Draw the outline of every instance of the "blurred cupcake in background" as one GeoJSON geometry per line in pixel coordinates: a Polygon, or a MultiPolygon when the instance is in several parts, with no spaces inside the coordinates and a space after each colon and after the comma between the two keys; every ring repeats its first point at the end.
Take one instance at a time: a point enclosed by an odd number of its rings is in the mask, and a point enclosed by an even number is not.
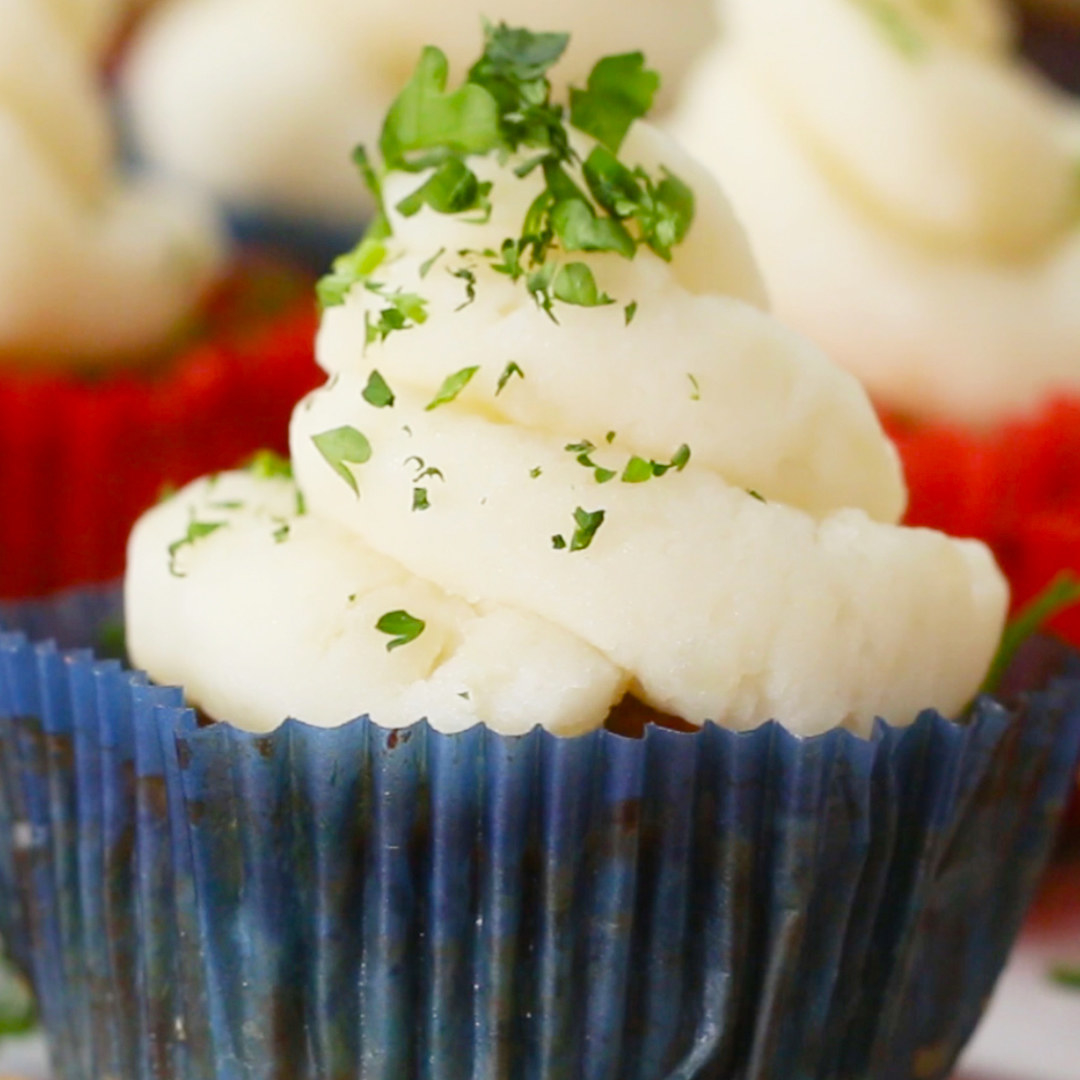
{"type": "Polygon", "coordinates": [[[370,143],[377,135],[382,116],[412,70],[423,44],[431,39],[443,42],[453,71],[460,74],[472,56],[471,44],[481,17],[572,27],[573,43],[555,78],[583,82],[589,60],[600,52],[637,48],[644,41],[664,79],[664,100],[670,100],[689,62],[715,35],[713,0],[504,0],[471,5],[424,0],[165,0],[148,17],[126,63],[124,104],[135,152],[183,179],[198,184],[228,207],[233,228],[244,240],[259,239],[307,256],[322,271],[333,256],[354,242],[353,232],[371,213],[372,203],[358,194],[347,154],[357,143],[370,143]]]}
{"type": "MultiPolygon", "coordinates": [[[[290,456],[195,481],[142,517],[132,534],[125,591],[127,646],[148,677],[10,633],[0,643],[0,924],[34,983],[57,1069],[68,1080],[155,1074],[201,1080],[239,1075],[413,1080],[483,1076],[652,1080],[704,1075],[943,1080],[982,1011],[1047,855],[1080,744],[1080,682],[1057,682],[1007,704],[977,696],[1002,635],[1008,588],[984,545],[898,524],[906,498],[899,462],[859,382],[763,311],[759,271],[722,190],[696,162],[642,120],[657,86],[640,53],[604,58],[564,110],[546,79],[567,39],[494,26],[469,77],[448,83],[446,54],[427,47],[365,161],[378,223],[320,284],[319,360],[329,379],[294,408],[290,456]]],[[[88,643],[117,599],[97,592],[0,612],[12,625],[88,643]]]]}
{"type": "MultiPolygon", "coordinates": [[[[1080,106],[1017,57],[1011,10],[992,0],[933,5],[906,0],[726,0],[722,41],[691,78],[673,129],[724,183],[760,257],[767,286],[779,316],[807,334],[862,380],[887,418],[905,461],[912,500],[907,520],[989,540],[1014,585],[1014,603],[1022,604],[1064,567],[1080,571],[1080,188],[1080,106]]],[[[1075,614],[1060,625],[1080,632],[1075,614]]]]}
{"type": "Polygon", "coordinates": [[[124,537],[132,521],[167,481],[179,483],[209,468],[225,467],[277,435],[291,399],[314,379],[309,348],[298,339],[245,359],[245,336],[266,331],[265,313],[302,302],[305,331],[313,324],[310,301],[299,299],[306,278],[230,262],[218,220],[201,199],[160,180],[121,176],[100,75],[101,61],[125,5],[6,0],[0,41],[0,355],[0,596],[24,594],[117,575],[122,570],[124,537]]]}

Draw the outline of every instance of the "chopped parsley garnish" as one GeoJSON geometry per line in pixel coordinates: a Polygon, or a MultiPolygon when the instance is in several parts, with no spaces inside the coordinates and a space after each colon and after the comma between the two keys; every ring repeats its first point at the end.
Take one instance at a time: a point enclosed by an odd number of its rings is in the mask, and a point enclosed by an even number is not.
{"type": "Polygon", "coordinates": [[[763,503],[767,503],[767,500],[757,491],[753,489],[746,489],[746,493],[751,497],[756,500],[763,503]]]}
{"type": "Polygon", "coordinates": [[[515,375],[524,380],[524,373],[520,366],[515,362],[511,360],[507,365],[499,377],[495,393],[497,397],[506,386],[511,378],[515,375]]]}
{"type": "Polygon", "coordinates": [[[372,370],[369,375],[367,383],[362,393],[363,398],[370,404],[378,408],[394,406],[395,396],[381,374],[376,370],[372,370]]]}
{"type": "Polygon", "coordinates": [[[359,488],[349,464],[363,464],[370,460],[372,453],[370,443],[362,433],[352,426],[342,426],[311,437],[316,448],[331,467],[359,497],[359,488]]]}
{"type": "Polygon", "coordinates": [[[590,307],[612,304],[615,300],[599,290],[592,271],[585,263],[574,262],[559,268],[554,280],[553,293],[555,298],[571,305],[590,307]]]}
{"type": "Polygon", "coordinates": [[[227,525],[227,522],[204,522],[197,520],[193,510],[186,532],[183,537],[169,545],[167,550],[169,559],[169,572],[174,576],[180,577],[187,576],[176,569],[176,558],[180,551],[186,547],[192,546],[200,540],[212,534],[227,525]]]}
{"type": "Polygon", "coordinates": [[[465,267],[450,271],[452,276],[465,282],[466,299],[454,311],[461,311],[475,301],[476,297],[476,278],[474,270],[467,267],[465,267]]]}
{"type": "Polygon", "coordinates": [[[1007,625],[997,652],[982,687],[983,692],[994,693],[1018,651],[1026,640],[1039,633],[1050,620],[1062,612],[1080,603],[1080,579],[1068,571],[1063,571],[1055,577],[1042,592],[1026,604],[1007,625]]]}
{"type": "Polygon", "coordinates": [[[403,610],[397,610],[383,614],[375,625],[375,629],[384,634],[390,635],[392,639],[386,646],[388,652],[415,641],[425,629],[425,622],[403,610]]]}
{"type": "MultiPolygon", "coordinates": [[[[667,260],[686,233],[694,216],[694,195],[682,181],[662,167],[658,176],[623,164],[617,157],[631,125],[649,111],[661,80],[639,52],[601,58],[590,72],[585,87],[571,90],[569,109],[553,101],[549,70],[565,52],[569,36],[485,23],[484,52],[457,89],[448,89],[449,63],[440,49],[425,47],[415,71],[387,114],[379,140],[383,170],[430,171],[422,183],[395,206],[407,218],[424,208],[482,223],[490,218],[492,182],[479,180],[468,159],[496,152],[502,160],[518,159],[512,171],[519,177],[540,173],[545,185],[528,209],[517,234],[505,238],[496,250],[479,252],[494,270],[524,284],[539,306],[555,320],[555,303],[594,307],[615,302],[597,285],[591,268],[579,262],[562,263],[561,253],[610,252],[631,260],[643,244],[667,260]],[[598,141],[583,163],[571,145],[570,126],[598,141]]],[[[366,281],[387,256],[388,218],[381,212],[363,245],[337,261],[318,289],[323,306],[342,302],[356,281],[366,281]]],[[[392,302],[368,327],[369,342],[424,320],[392,302]]],[[[361,148],[354,159],[382,209],[381,175],[361,148]]],[[[453,272],[466,281],[467,303],[475,296],[476,277],[471,269],[453,272]]],[[[634,318],[635,302],[623,308],[627,324],[634,318]]],[[[421,265],[421,277],[427,274],[440,252],[421,265]]]]}
{"type": "Polygon", "coordinates": [[[690,396],[692,401],[701,401],[701,395],[698,381],[692,373],[687,373],[687,377],[691,385],[691,394],[690,396]]]}
{"type": "Polygon", "coordinates": [[[420,267],[419,274],[420,278],[424,280],[435,263],[445,252],[445,248],[441,247],[437,252],[422,263],[420,267]]]}
{"type": "Polygon", "coordinates": [[[586,439],[577,443],[567,444],[563,449],[576,455],[576,461],[582,466],[594,471],[595,480],[599,483],[606,483],[615,477],[616,472],[598,465],[592,460],[591,455],[596,449],[595,445],[586,439]]]}
{"type": "Polygon", "coordinates": [[[488,196],[493,186],[491,181],[481,183],[460,158],[450,157],[443,161],[424,184],[397,204],[396,209],[406,218],[414,215],[425,205],[442,214],[458,214],[469,211],[478,211],[477,222],[484,222],[490,217],[491,205],[488,196]]]}
{"type": "Polygon", "coordinates": [[[633,301],[625,306],[624,313],[625,325],[629,326],[633,320],[636,314],[638,306],[637,301],[633,301]]]}
{"type": "Polygon", "coordinates": [[[605,520],[606,511],[600,510],[589,512],[578,506],[574,512],[574,519],[577,526],[569,542],[561,535],[552,536],[553,547],[557,550],[564,550],[568,548],[572,552],[584,550],[590,546],[597,532],[605,520]]]}
{"type": "Polygon", "coordinates": [[[281,522],[271,535],[276,543],[282,543],[287,540],[290,533],[290,524],[286,522],[281,522]]]}
{"type": "Polygon", "coordinates": [[[418,486],[413,489],[412,511],[421,511],[429,509],[430,505],[427,488],[418,486]]]}
{"type": "Polygon", "coordinates": [[[425,411],[430,411],[440,406],[454,401],[465,388],[479,369],[479,366],[470,366],[453,373],[445,379],[434,397],[425,407],[425,411]]]}
{"type": "Polygon", "coordinates": [[[681,472],[689,462],[691,454],[688,444],[682,444],[676,451],[669,462],[663,463],[644,459],[637,455],[633,455],[625,468],[621,480],[626,483],[641,483],[656,477],[661,477],[671,470],[681,472]]]}
{"type": "Polygon", "coordinates": [[[426,299],[416,294],[404,292],[400,289],[388,294],[380,283],[365,281],[365,288],[385,300],[388,306],[381,309],[373,320],[371,312],[365,313],[365,348],[373,343],[385,341],[391,333],[422,324],[427,320],[426,299]]]}
{"type": "Polygon", "coordinates": [[[539,478],[542,474],[542,468],[538,466],[531,468],[529,474],[532,479],[539,478]]]}
{"type": "Polygon", "coordinates": [[[1051,969],[1050,976],[1053,982],[1068,989],[1080,991],[1080,967],[1062,965],[1058,965],[1051,969]]]}
{"type": "Polygon", "coordinates": [[[645,67],[645,58],[641,52],[606,57],[596,64],[588,77],[586,90],[571,89],[571,124],[591,136],[616,154],[635,119],[645,116],[650,110],[660,85],[659,75],[645,67]]]}
{"type": "Polygon", "coordinates": [[[368,279],[373,272],[382,264],[388,253],[383,241],[384,236],[374,237],[370,231],[353,250],[336,258],[333,262],[331,272],[320,279],[315,288],[321,310],[343,304],[353,286],[368,279]]]}
{"type": "Polygon", "coordinates": [[[615,441],[616,437],[616,432],[612,430],[607,432],[605,436],[605,441],[610,445],[615,441]]]}
{"type": "Polygon", "coordinates": [[[258,479],[269,479],[276,478],[293,479],[293,472],[291,462],[288,458],[268,449],[261,449],[253,454],[244,464],[245,470],[258,479]]]}

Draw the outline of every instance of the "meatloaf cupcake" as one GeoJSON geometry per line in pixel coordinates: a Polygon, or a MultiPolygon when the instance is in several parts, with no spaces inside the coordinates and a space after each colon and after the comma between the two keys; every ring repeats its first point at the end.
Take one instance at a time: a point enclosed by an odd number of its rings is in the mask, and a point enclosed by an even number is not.
{"type": "MultiPolygon", "coordinates": [[[[898,525],[905,496],[897,459],[857,381],[762,311],[757,269],[722,193],[693,161],[640,120],[657,86],[640,53],[604,58],[563,108],[546,79],[567,38],[496,27],[466,79],[449,82],[445,54],[428,47],[362,164],[382,214],[370,235],[323,280],[319,359],[330,378],[293,412],[290,463],[264,455],[254,468],[197,481],[145,516],[131,535],[125,605],[129,652],[153,679],[12,634],[0,638],[0,875],[5,928],[33,978],[61,1076],[465,1078],[479,1076],[653,1080],[700,1075],[944,1078],[979,1015],[1044,860],[1080,743],[1077,684],[1061,683],[1008,707],[976,695],[1002,632],[1007,587],[984,546],[898,525]]],[[[55,610],[90,617],[98,600],[84,597],[55,610]]]]}

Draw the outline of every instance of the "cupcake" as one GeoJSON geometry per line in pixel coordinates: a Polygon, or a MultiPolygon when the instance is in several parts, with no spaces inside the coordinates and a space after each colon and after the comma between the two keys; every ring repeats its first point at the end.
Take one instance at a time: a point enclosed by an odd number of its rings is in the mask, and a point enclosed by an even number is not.
{"type": "Polygon", "coordinates": [[[482,16],[513,21],[539,19],[574,29],[574,39],[557,77],[583,82],[592,59],[603,49],[632,49],[645,40],[668,85],[674,89],[690,61],[715,34],[712,0],[638,0],[630,6],[617,0],[503,0],[467,8],[459,4],[373,0],[167,0],[149,17],[126,65],[124,104],[135,149],[150,161],[207,190],[228,207],[235,231],[245,240],[258,239],[307,256],[321,274],[331,258],[353,242],[352,232],[372,213],[371,199],[358,194],[346,152],[358,143],[376,139],[383,114],[407,78],[424,43],[440,39],[452,65],[459,71],[474,57],[473,42],[482,16]]]}
{"type": "MultiPolygon", "coordinates": [[[[378,145],[359,156],[381,217],[322,284],[318,356],[330,379],[295,408],[289,461],[265,455],[251,468],[197,481],[142,517],[131,537],[125,595],[127,646],[148,677],[9,633],[0,646],[0,916],[34,983],[61,1077],[178,1076],[661,1078],[698,1075],[944,1077],[979,1015],[1044,860],[1080,745],[1080,689],[1074,679],[1004,705],[975,695],[1002,633],[1007,587],[984,546],[898,525],[905,494],[896,456],[857,381],[763,312],[756,266],[721,191],[693,161],[641,120],[657,84],[639,53],[601,59],[567,109],[553,103],[547,76],[567,38],[494,26],[465,81],[448,82],[446,55],[430,47],[386,118],[378,145]]],[[[8,623],[39,631],[53,619],[86,642],[115,599],[101,593],[7,611],[8,623]]]]}
{"type": "Polygon", "coordinates": [[[116,170],[106,100],[97,80],[100,55],[109,36],[104,16],[122,6],[14,1],[7,6],[0,56],[0,144],[5,164],[0,181],[0,421],[0,596],[27,594],[121,573],[125,533],[167,480],[178,484],[208,469],[228,466],[276,435],[292,400],[312,383],[310,352],[282,348],[271,365],[265,340],[252,355],[246,336],[268,324],[252,312],[272,295],[288,295],[293,312],[284,333],[302,317],[310,327],[311,309],[281,271],[226,264],[226,250],[216,220],[201,202],[156,179],[126,179],[116,170]]]}
{"type": "Polygon", "coordinates": [[[900,445],[912,491],[911,521],[986,539],[1010,574],[1016,603],[1024,603],[1064,568],[1080,572],[1080,546],[1068,523],[1077,514],[1074,447],[1080,384],[1080,201],[1075,169],[1080,149],[1080,107],[1017,59],[1007,8],[987,0],[933,6],[906,1],[885,6],[829,0],[793,5],[771,0],[728,0],[724,41],[692,77],[675,129],[723,181],[748,229],[779,317],[807,334],[865,383],[900,445]]]}

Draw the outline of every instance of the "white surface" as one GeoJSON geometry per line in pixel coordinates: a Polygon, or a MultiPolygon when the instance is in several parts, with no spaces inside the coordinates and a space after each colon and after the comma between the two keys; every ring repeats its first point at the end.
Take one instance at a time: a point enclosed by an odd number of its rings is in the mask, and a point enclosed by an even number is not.
{"type": "Polygon", "coordinates": [[[998,988],[984,1022],[965,1055],[958,1080],[1080,1080],[1080,991],[1064,989],[1047,978],[1052,967],[1066,963],[1080,968],[1080,862],[1069,875],[1056,882],[1048,900],[1057,909],[1040,919],[1029,924],[998,988]]]}

